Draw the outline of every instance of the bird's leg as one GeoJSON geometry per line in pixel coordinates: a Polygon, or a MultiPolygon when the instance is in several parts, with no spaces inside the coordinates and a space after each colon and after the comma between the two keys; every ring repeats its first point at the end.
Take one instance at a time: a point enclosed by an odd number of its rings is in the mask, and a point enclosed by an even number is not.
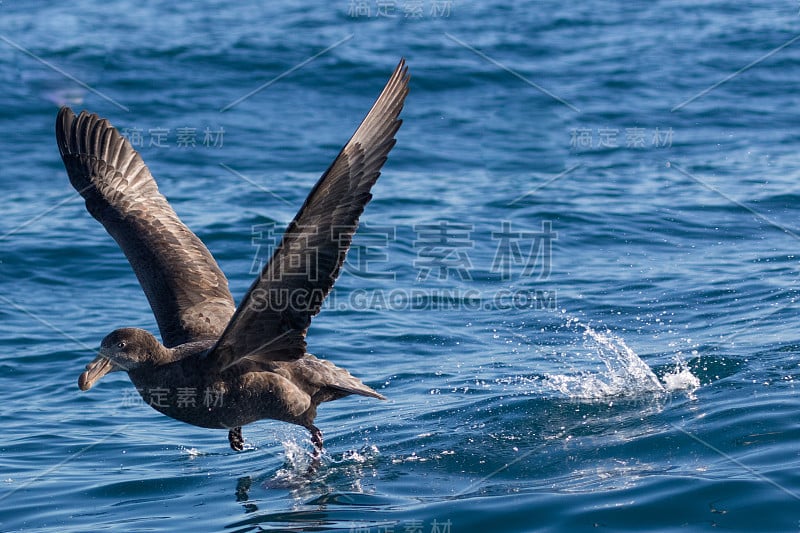
{"type": "Polygon", "coordinates": [[[313,456],[318,459],[321,455],[323,448],[323,439],[321,430],[314,425],[310,425],[308,428],[311,433],[311,440],[315,447],[315,452],[314,450],[313,456]]]}
{"type": "Polygon", "coordinates": [[[323,439],[321,430],[312,424],[305,427],[310,431],[312,443],[313,443],[315,448],[312,454],[312,461],[307,470],[306,474],[309,476],[313,475],[317,470],[321,463],[321,456],[323,449],[323,439]]]}
{"type": "Polygon", "coordinates": [[[231,448],[235,451],[242,451],[244,448],[244,443],[241,426],[239,426],[229,430],[228,438],[231,448]]]}

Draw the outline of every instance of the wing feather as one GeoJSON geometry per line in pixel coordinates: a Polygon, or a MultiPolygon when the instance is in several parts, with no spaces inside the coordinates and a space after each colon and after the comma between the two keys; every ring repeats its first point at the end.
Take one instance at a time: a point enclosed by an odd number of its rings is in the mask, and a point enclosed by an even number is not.
{"type": "Polygon", "coordinates": [[[84,111],[77,116],[66,106],[59,111],[56,123],[57,143],[72,185],[84,198],[88,212],[100,222],[119,245],[129,261],[147,297],[158,324],[164,344],[169,347],[200,339],[219,338],[235,309],[226,278],[201,240],[185,226],[159,190],[148,168],[131,144],[104,119],[84,111]]]}
{"type": "Polygon", "coordinates": [[[251,286],[220,339],[207,357],[222,368],[230,367],[243,357],[259,360],[292,360],[302,357],[306,350],[305,336],[312,317],[316,315],[339,274],[361,214],[372,196],[370,192],[395,141],[394,137],[402,121],[398,118],[408,91],[409,78],[405,61],[401,60],[379,97],[354,134],[313,188],[299,211],[288,227],[271,259],[251,286]]]}

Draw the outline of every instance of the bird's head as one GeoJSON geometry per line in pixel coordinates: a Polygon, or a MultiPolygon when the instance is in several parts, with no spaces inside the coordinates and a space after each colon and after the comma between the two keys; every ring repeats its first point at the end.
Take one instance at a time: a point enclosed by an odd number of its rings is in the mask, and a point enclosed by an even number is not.
{"type": "Polygon", "coordinates": [[[101,343],[100,349],[96,358],[86,366],[86,370],[81,375],[79,379],[79,388],[84,391],[89,389],[101,378],[108,373],[121,370],[130,371],[150,362],[154,362],[161,346],[157,339],[147,331],[136,328],[122,328],[114,331],[105,337],[101,343]]]}

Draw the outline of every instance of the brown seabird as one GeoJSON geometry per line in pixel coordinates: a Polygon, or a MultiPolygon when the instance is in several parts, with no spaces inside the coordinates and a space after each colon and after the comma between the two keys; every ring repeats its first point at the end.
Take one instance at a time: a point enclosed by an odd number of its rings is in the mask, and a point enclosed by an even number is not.
{"type": "Polygon", "coordinates": [[[101,223],[122,249],[136,274],[156,318],[163,344],[147,331],[135,328],[119,328],[103,338],[98,355],[79,377],[80,390],[88,390],[106,373],[124,369],[146,403],[165,415],[200,427],[229,429],[229,446],[238,451],[243,449],[241,426],[266,418],[297,424],[309,429],[317,458],[323,447],[322,432],[313,424],[318,404],[354,394],[386,399],[345,370],[306,352],[306,332],[339,274],[360,216],[371,197],[370,190],[378,178],[402,121],[398,118],[408,91],[408,71],[402,59],[370,111],[314,188],[287,229],[272,257],[236,308],[225,277],[203,242],[184,225],[161,193],[138,152],[106,120],[85,111],[77,116],[67,107],[61,108],[56,121],[57,143],[71,183],[84,198],[88,212],[101,223]]]}

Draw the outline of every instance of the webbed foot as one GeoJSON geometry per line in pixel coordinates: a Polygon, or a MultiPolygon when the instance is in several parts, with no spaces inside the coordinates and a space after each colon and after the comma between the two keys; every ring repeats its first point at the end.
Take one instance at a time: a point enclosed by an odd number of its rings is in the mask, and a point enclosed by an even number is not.
{"type": "Polygon", "coordinates": [[[234,451],[242,451],[244,448],[244,443],[241,426],[229,429],[228,439],[230,446],[234,451]]]}
{"type": "Polygon", "coordinates": [[[312,460],[305,475],[310,476],[314,474],[321,464],[321,456],[323,449],[323,437],[320,429],[313,425],[307,426],[307,428],[311,433],[311,439],[315,448],[312,454],[312,460]]]}

